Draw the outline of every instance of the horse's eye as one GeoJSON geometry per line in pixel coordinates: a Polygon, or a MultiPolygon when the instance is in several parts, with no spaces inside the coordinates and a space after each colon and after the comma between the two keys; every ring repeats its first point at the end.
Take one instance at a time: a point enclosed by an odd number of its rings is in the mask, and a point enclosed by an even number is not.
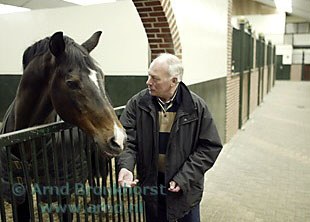
{"type": "Polygon", "coordinates": [[[66,80],[66,85],[71,89],[81,89],[81,87],[78,81],[70,80],[66,80]]]}

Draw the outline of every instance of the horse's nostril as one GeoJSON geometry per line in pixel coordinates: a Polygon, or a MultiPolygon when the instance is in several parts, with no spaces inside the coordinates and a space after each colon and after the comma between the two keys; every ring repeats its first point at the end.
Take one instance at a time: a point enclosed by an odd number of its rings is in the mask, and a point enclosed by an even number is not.
{"type": "Polygon", "coordinates": [[[112,137],[110,140],[111,145],[116,146],[118,146],[117,142],[115,141],[115,137],[112,137]]]}
{"type": "Polygon", "coordinates": [[[114,136],[110,138],[109,141],[110,148],[119,150],[120,149],[122,148],[121,145],[116,142],[116,138],[114,136]]]}

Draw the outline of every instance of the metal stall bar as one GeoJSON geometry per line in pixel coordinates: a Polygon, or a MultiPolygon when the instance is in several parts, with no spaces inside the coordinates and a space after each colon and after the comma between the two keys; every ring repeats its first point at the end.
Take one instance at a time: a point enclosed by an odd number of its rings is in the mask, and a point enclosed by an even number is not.
{"type": "MultiPolygon", "coordinates": [[[[8,159],[9,179],[11,189],[14,184],[13,165],[11,150],[15,144],[27,141],[31,141],[27,144],[19,144],[22,155],[21,161],[26,168],[28,167],[27,159],[24,155],[26,149],[30,149],[32,160],[30,165],[32,169],[29,175],[24,175],[28,194],[32,194],[31,186],[32,182],[30,178],[33,177],[33,184],[40,183],[41,179],[40,174],[45,176],[47,187],[56,184],[58,188],[65,181],[60,182],[59,170],[63,170],[64,178],[66,181],[69,175],[68,170],[67,157],[72,157],[73,165],[73,172],[70,171],[70,176],[73,177],[73,183],[77,183],[77,173],[75,169],[76,164],[75,160],[79,152],[75,152],[77,146],[83,146],[83,139],[86,136],[78,129],[78,141],[77,145],[73,140],[72,131],[73,126],[67,123],[61,122],[57,122],[14,132],[0,135],[0,148],[6,149],[6,158],[8,159]],[[56,154],[55,147],[59,144],[58,137],[62,137],[60,143],[63,149],[63,158],[59,158],[56,154]],[[38,143],[43,149],[39,152],[43,160],[43,165],[44,169],[41,168],[38,161],[38,143]],[[69,153],[64,149],[65,145],[70,145],[74,153],[69,153]],[[54,170],[54,175],[53,182],[49,174],[49,167],[54,170]],[[67,128],[69,130],[69,138],[65,136],[67,128]],[[61,159],[64,161],[62,167],[59,169],[61,159]],[[67,138],[71,140],[66,142],[67,138]]],[[[87,163],[88,169],[82,168],[82,175],[88,175],[88,183],[92,188],[94,177],[101,190],[110,191],[110,192],[103,196],[106,207],[105,218],[100,211],[98,215],[92,214],[92,221],[108,221],[112,220],[125,221],[135,221],[143,219],[144,211],[136,215],[137,210],[135,205],[140,203],[141,197],[132,191],[127,189],[121,192],[117,184],[117,171],[115,161],[107,163],[109,171],[106,175],[100,175],[101,171],[98,156],[98,149],[95,153],[95,159],[91,159],[91,141],[87,139],[87,147],[80,147],[80,157],[82,162],[84,156],[87,163]],[[106,187],[103,187],[103,181],[109,176],[110,190],[106,187]],[[95,166],[94,171],[91,168],[95,166]],[[108,212],[112,211],[112,215],[108,212]]],[[[47,212],[42,212],[40,205],[42,202],[42,196],[35,192],[36,204],[30,195],[29,202],[31,217],[33,221],[46,221],[43,216],[47,212]],[[34,210],[36,206],[38,214],[34,215],[34,210]]],[[[3,185],[1,181],[0,186],[1,221],[7,221],[6,214],[5,200],[2,191],[3,185]]],[[[87,209],[88,203],[86,192],[81,195],[74,193],[75,201],[75,206],[80,205],[79,198],[82,195],[84,208],[87,209]]],[[[14,196],[11,195],[12,203],[13,218],[17,219],[17,204],[14,196]]],[[[91,203],[102,204],[101,195],[98,196],[98,203],[94,198],[93,190],[90,191],[91,203]]],[[[52,205],[55,199],[47,193],[48,205],[52,205]]],[[[55,221],[54,211],[48,213],[49,221],[55,221]]],[[[75,215],[76,222],[81,220],[81,212],[77,211],[75,215]]],[[[119,117],[124,107],[120,107],[115,110],[119,117]]],[[[59,211],[56,211],[61,222],[64,215],[59,211]]],[[[61,197],[57,194],[57,198],[58,205],[62,203],[61,197]]],[[[89,213],[85,210],[85,221],[88,221],[89,213]]],[[[66,203],[69,204],[70,197],[68,193],[66,203]]]]}

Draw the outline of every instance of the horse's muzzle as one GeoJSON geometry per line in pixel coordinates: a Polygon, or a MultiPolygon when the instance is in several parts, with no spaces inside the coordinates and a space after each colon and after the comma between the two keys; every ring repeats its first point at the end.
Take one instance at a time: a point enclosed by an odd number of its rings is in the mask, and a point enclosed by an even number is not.
{"type": "Polygon", "coordinates": [[[126,137],[124,137],[124,140],[120,141],[116,140],[116,137],[114,136],[110,138],[109,138],[107,142],[108,142],[107,145],[109,151],[106,152],[108,152],[115,155],[119,155],[121,153],[125,146],[126,141],[126,137]]]}

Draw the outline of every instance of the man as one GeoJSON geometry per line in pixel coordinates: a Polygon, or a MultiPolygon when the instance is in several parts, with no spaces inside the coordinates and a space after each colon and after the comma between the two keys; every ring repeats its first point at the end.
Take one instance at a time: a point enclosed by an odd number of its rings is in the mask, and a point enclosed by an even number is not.
{"type": "Polygon", "coordinates": [[[146,222],[160,222],[171,221],[194,222],[200,221],[200,215],[199,204],[202,198],[204,181],[204,173],[212,167],[222,148],[221,142],[213,120],[204,101],[198,96],[190,91],[182,81],[183,66],[180,60],[174,55],[165,53],[160,55],[150,64],[147,83],[148,89],[143,90],[129,100],[120,120],[126,130],[128,146],[121,154],[118,161],[119,173],[118,183],[122,186],[135,186],[139,181],[143,191],[143,196],[145,203],[146,222]],[[133,178],[133,170],[136,163],[139,180],[133,178]],[[154,192],[154,187],[158,188],[158,192],[154,192]]]}

